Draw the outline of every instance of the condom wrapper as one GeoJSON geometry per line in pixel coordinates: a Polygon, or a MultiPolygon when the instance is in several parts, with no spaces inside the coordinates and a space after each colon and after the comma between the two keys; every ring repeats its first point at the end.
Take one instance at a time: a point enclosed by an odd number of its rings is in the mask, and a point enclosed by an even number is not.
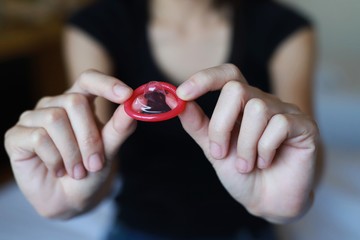
{"type": "Polygon", "coordinates": [[[176,92],[176,87],[170,84],[165,82],[152,81],[148,83],[141,86],[134,90],[132,95],[124,104],[125,112],[131,117],[135,119],[140,121],[153,122],[164,121],[175,117],[182,112],[185,108],[186,102],[177,97],[176,92]]]}

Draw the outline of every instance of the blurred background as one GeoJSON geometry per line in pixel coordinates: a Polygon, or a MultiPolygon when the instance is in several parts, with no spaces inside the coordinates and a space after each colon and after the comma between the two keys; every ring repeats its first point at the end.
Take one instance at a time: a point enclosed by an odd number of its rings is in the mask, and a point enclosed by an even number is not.
{"type": "MultiPolygon", "coordinates": [[[[317,27],[319,52],[316,74],[316,84],[314,88],[316,116],[324,143],[325,157],[324,175],[320,183],[313,208],[303,219],[290,225],[278,227],[279,236],[285,240],[339,239],[356,240],[360,239],[360,176],[358,172],[360,165],[360,82],[360,0],[278,0],[301,10],[312,19],[317,27]]],[[[2,86],[1,103],[1,135],[16,122],[22,111],[33,107],[39,96],[60,94],[65,88],[66,75],[62,61],[61,44],[62,28],[68,16],[79,8],[91,2],[91,0],[0,0],[0,78],[2,86]]],[[[51,221],[40,218],[25,200],[14,183],[9,165],[9,160],[1,143],[0,168],[0,240],[23,239],[100,239],[107,230],[113,218],[113,204],[107,200],[92,212],[73,220],[66,222],[51,221]]]]}
{"type": "Polygon", "coordinates": [[[353,240],[360,239],[360,175],[358,171],[360,167],[360,117],[360,29],[359,25],[360,21],[360,0],[280,0],[308,14],[315,22],[317,26],[319,43],[319,56],[316,74],[316,84],[314,90],[316,116],[324,143],[325,157],[324,175],[317,192],[313,209],[301,221],[279,229],[284,239],[298,240],[309,239],[346,239],[353,240]]]}
{"type": "MultiPolygon", "coordinates": [[[[0,0],[0,77],[2,86],[1,103],[1,135],[3,136],[6,130],[16,122],[20,113],[29,108],[33,107],[35,102],[40,96],[47,95],[51,95],[62,92],[64,89],[66,79],[61,52],[61,41],[62,27],[67,18],[72,12],[90,2],[90,0],[0,0]]],[[[8,162],[4,151],[3,144],[1,144],[1,175],[6,174],[4,166],[8,162]]]]}

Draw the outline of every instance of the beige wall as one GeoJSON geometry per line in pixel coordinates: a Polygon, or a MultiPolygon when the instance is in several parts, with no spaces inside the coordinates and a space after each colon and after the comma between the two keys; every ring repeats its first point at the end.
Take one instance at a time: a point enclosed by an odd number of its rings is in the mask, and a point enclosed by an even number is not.
{"type": "Polygon", "coordinates": [[[284,240],[324,239],[328,240],[349,239],[360,239],[359,220],[360,207],[359,203],[360,189],[360,176],[357,171],[360,167],[360,130],[358,126],[360,118],[360,0],[278,0],[290,4],[302,10],[313,18],[318,30],[320,54],[316,78],[316,111],[321,134],[325,144],[325,163],[324,174],[320,185],[317,190],[313,208],[302,220],[289,225],[279,227],[279,233],[284,240]]]}
{"type": "Polygon", "coordinates": [[[329,71],[339,77],[344,84],[348,84],[360,91],[360,0],[278,0],[287,3],[298,8],[306,13],[314,20],[318,30],[319,35],[320,65],[321,71],[329,71]]]}

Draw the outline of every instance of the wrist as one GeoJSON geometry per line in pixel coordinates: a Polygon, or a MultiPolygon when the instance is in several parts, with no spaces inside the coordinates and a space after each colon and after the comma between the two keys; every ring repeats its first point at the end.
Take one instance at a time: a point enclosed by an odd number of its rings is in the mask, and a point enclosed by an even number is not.
{"type": "Polygon", "coordinates": [[[255,207],[254,205],[252,208],[247,208],[248,212],[255,216],[265,219],[265,220],[274,224],[288,224],[296,221],[300,219],[309,211],[313,204],[314,200],[314,193],[315,192],[311,191],[306,199],[300,202],[302,203],[293,204],[292,207],[274,206],[270,208],[268,204],[262,204],[255,207]]]}

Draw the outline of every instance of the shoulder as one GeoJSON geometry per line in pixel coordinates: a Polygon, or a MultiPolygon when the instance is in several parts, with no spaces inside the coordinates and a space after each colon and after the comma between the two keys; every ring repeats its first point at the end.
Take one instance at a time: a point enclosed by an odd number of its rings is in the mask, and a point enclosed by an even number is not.
{"type": "Polygon", "coordinates": [[[74,27],[81,31],[88,37],[94,40],[104,48],[114,59],[119,51],[123,51],[134,36],[134,30],[139,29],[135,25],[142,22],[144,4],[139,0],[132,1],[128,0],[95,0],[90,4],[76,11],[68,18],[67,23],[68,26],[74,27]]]}
{"type": "Polygon", "coordinates": [[[256,3],[249,5],[245,15],[246,27],[246,31],[249,43],[253,48],[257,49],[256,54],[263,59],[268,60],[279,45],[297,31],[306,27],[312,27],[313,25],[311,18],[299,10],[289,5],[271,1],[272,2],[256,3]]]}
{"type": "Polygon", "coordinates": [[[110,27],[114,27],[118,25],[118,24],[123,25],[130,19],[128,19],[131,15],[131,11],[133,11],[131,4],[126,3],[130,1],[112,0],[97,0],[92,2],[84,7],[74,12],[68,19],[67,23],[86,30],[90,28],[109,29],[110,27]]]}
{"type": "Polygon", "coordinates": [[[310,24],[311,22],[310,18],[303,12],[296,8],[291,5],[283,3],[272,1],[267,2],[263,2],[250,4],[247,7],[248,17],[251,19],[257,18],[257,23],[266,24],[270,24],[281,21],[286,21],[289,23],[296,22],[306,24],[310,24]]]}

